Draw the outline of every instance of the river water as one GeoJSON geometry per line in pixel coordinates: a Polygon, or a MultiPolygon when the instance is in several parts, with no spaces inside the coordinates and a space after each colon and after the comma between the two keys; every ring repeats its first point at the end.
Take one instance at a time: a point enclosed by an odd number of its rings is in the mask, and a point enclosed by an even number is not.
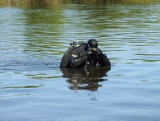
{"type": "Polygon", "coordinates": [[[40,4],[40,2],[30,3],[26,3],[13,1],[9,3],[1,2],[0,5],[0,77],[0,121],[160,121],[160,77],[159,73],[160,61],[160,2],[151,2],[146,0],[144,4],[141,2],[126,3],[120,2],[98,3],[68,2],[62,3],[56,2],[52,4],[40,4]],[[63,54],[73,41],[86,41],[91,38],[98,39],[99,46],[108,57],[112,64],[111,69],[100,68],[74,69],[67,69],[61,70],[59,67],[60,61],[63,54]]]}

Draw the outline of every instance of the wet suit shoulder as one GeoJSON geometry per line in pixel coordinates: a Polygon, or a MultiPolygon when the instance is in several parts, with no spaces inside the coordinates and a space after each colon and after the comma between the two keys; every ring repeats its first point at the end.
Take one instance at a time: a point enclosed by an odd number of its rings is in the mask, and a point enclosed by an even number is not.
{"type": "Polygon", "coordinates": [[[86,61],[87,57],[86,52],[85,53],[86,47],[87,45],[84,43],[71,43],[71,46],[64,54],[61,61],[60,68],[80,68],[85,66],[86,65],[86,61]]]}
{"type": "Polygon", "coordinates": [[[70,47],[64,54],[61,60],[60,67],[61,68],[65,68],[69,67],[69,59],[74,48],[70,47]]]}

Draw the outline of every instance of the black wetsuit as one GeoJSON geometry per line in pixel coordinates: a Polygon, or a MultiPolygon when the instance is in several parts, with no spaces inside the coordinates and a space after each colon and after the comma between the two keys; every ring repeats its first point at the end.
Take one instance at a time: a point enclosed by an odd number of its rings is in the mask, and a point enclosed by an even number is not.
{"type": "Polygon", "coordinates": [[[97,48],[96,51],[92,51],[92,49],[90,49],[86,43],[82,43],[80,44],[76,44],[70,47],[64,54],[61,61],[60,67],[63,68],[82,68],[86,66],[87,65],[96,66],[98,64],[101,66],[111,66],[111,64],[109,60],[105,54],[103,54],[101,50],[97,48]]]}

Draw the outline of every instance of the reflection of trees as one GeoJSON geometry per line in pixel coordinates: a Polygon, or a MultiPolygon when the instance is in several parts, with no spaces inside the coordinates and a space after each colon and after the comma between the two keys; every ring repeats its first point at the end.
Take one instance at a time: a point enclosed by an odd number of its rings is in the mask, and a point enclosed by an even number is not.
{"type": "Polygon", "coordinates": [[[74,90],[87,90],[96,91],[98,88],[102,86],[102,85],[99,84],[99,82],[104,81],[106,80],[102,78],[105,76],[106,76],[107,72],[111,69],[110,68],[96,67],[88,67],[84,69],[68,68],[62,69],[63,75],[63,77],[68,78],[67,82],[70,83],[69,89],[74,90]]]}
{"type": "Polygon", "coordinates": [[[59,0],[31,0],[30,2],[32,6],[36,6],[47,7],[55,6],[59,4],[59,0]]]}
{"type": "Polygon", "coordinates": [[[111,4],[116,3],[121,1],[123,0],[69,0],[75,3],[86,4],[111,4]]]}
{"type": "Polygon", "coordinates": [[[25,7],[41,7],[52,8],[63,3],[70,3],[85,4],[117,4],[115,3],[124,4],[142,4],[155,3],[158,1],[156,0],[0,0],[0,6],[10,6],[25,7]]]}
{"type": "Polygon", "coordinates": [[[125,4],[141,4],[152,3],[156,3],[156,0],[71,0],[69,0],[73,2],[74,1],[75,3],[88,4],[118,4],[116,3],[125,4]]]}
{"type": "MultiPolygon", "coordinates": [[[[98,33],[98,36],[108,36],[106,35],[110,28],[111,29],[119,29],[121,30],[126,28],[124,22],[128,22],[125,24],[131,23],[127,26],[134,25],[138,22],[135,18],[143,15],[143,6],[141,10],[141,8],[133,8],[133,6],[129,7],[125,7],[120,5],[111,6],[101,5],[92,5],[94,6],[86,7],[78,7],[74,9],[82,10],[86,10],[86,12],[85,19],[83,19],[80,21],[84,28],[85,27],[87,29],[89,28],[91,32],[91,29],[94,34],[96,33],[94,32],[98,33]],[[97,32],[98,31],[100,32],[97,32]]],[[[112,0],[109,2],[114,3],[131,3],[131,0],[130,2],[126,0],[116,0],[112,1],[112,0]]],[[[135,4],[137,1],[135,0],[135,4]]]]}
{"type": "Polygon", "coordinates": [[[62,43],[58,41],[58,38],[61,37],[61,36],[63,32],[63,23],[64,25],[63,15],[61,14],[63,9],[61,8],[58,8],[54,9],[33,9],[27,10],[23,13],[25,13],[26,21],[25,20],[26,27],[25,36],[27,37],[26,44],[27,45],[25,49],[25,51],[30,51],[48,53],[57,53],[58,51],[58,49],[54,49],[53,51],[53,47],[56,45],[60,44],[62,43]]]}
{"type": "Polygon", "coordinates": [[[36,7],[41,7],[45,8],[43,7],[47,8],[54,7],[62,3],[62,0],[0,0],[0,6],[9,6],[24,7],[22,8],[26,7],[24,8],[33,7],[31,8],[36,7]]]}

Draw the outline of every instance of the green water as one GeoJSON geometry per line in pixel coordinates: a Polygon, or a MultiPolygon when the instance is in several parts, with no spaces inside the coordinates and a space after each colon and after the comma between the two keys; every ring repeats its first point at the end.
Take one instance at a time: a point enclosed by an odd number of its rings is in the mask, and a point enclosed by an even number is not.
{"type": "Polygon", "coordinates": [[[144,2],[134,1],[102,1],[98,2],[95,0],[89,2],[85,1],[68,1],[62,2],[54,1],[44,1],[38,2],[38,0],[30,1],[6,1],[2,0],[0,3],[0,77],[0,121],[160,121],[160,113],[160,78],[159,74],[160,60],[160,1],[154,1],[144,0],[144,2]],[[108,57],[112,63],[111,70],[102,68],[72,69],[67,69],[61,70],[59,67],[60,61],[63,54],[69,46],[69,43],[75,41],[86,41],[91,38],[98,39],[99,46],[108,57]]]}

